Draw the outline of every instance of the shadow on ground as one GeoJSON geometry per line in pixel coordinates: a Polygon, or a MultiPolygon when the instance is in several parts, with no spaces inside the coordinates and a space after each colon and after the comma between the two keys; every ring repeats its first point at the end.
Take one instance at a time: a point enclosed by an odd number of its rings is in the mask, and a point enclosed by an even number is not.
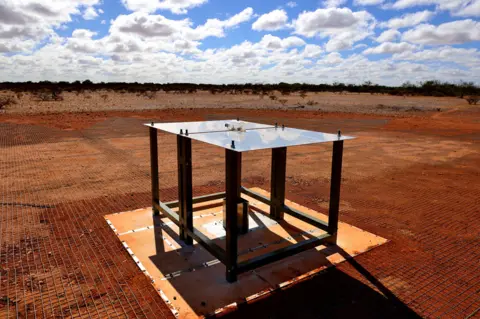
{"type": "Polygon", "coordinates": [[[227,319],[246,318],[371,318],[422,318],[400,300],[365,269],[352,258],[344,255],[345,258],[350,258],[345,262],[351,265],[370,283],[372,287],[361,282],[338,269],[333,267],[305,281],[285,290],[278,290],[268,297],[249,304],[243,304],[238,310],[223,317],[227,319]]]}
{"type": "MultiPolygon", "coordinates": [[[[381,318],[422,318],[404,304],[387,288],[344,250],[337,246],[330,246],[322,251],[310,250],[304,260],[310,261],[300,273],[304,273],[326,265],[329,269],[305,281],[292,286],[284,290],[276,290],[271,294],[249,304],[245,303],[239,305],[237,310],[224,316],[224,318],[381,318]],[[342,255],[348,264],[354,268],[367,284],[356,279],[332,266],[327,257],[336,253],[342,255]]],[[[208,299],[208,304],[215,304],[219,307],[237,301],[239,296],[234,293],[240,286],[243,293],[247,292],[251,295],[259,291],[255,284],[247,274],[240,275],[239,280],[236,284],[228,284],[224,279],[224,265],[217,264],[202,274],[195,272],[175,278],[169,282],[181,297],[200,315],[213,312],[199,306],[202,298],[208,299]],[[242,279],[247,281],[242,284],[242,279]]],[[[179,258],[183,254],[184,247],[176,253],[172,251],[167,253],[163,249],[164,245],[162,235],[162,230],[167,232],[173,239],[179,243],[178,235],[169,228],[155,226],[156,255],[149,258],[164,274],[172,271],[179,264],[173,260],[179,258]]],[[[266,238],[273,242],[281,238],[271,232],[254,214],[250,214],[257,224],[261,226],[261,230],[250,231],[248,236],[255,236],[257,240],[266,238]]],[[[285,222],[279,222],[291,237],[302,233],[307,239],[313,236],[285,222]]],[[[196,258],[198,262],[204,263],[215,258],[195,244],[196,258]]],[[[269,269],[265,266],[257,269],[258,275],[268,281],[270,271],[277,272],[281,269],[276,266],[269,269]]],[[[295,268],[294,263],[282,268],[281,272],[288,274],[295,268]]],[[[154,225],[160,224],[160,217],[154,217],[154,225]]],[[[249,247],[243,247],[240,239],[239,244],[239,252],[249,247]]],[[[220,245],[224,238],[216,238],[215,242],[220,245]]],[[[252,243],[249,239],[243,245],[252,243]]],[[[260,213],[267,215],[264,211],[260,213]]]]}

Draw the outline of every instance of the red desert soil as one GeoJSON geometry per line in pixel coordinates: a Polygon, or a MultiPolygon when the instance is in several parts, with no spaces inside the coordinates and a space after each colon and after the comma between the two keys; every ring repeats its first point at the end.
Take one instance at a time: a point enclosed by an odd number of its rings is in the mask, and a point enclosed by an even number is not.
{"type": "MultiPolygon", "coordinates": [[[[480,306],[480,108],[460,106],[443,112],[399,112],[388,114],[327,113],[319,111],[220,109],[123,111],[19,115],[6,113],[0,116],[0,317],[5,318],[81,318],[174,318],[168,308],[126,252],[102,217],[107,214],[150,206],[148,138],[143,122],[236,118],[329,132],[339,129],[358,138],[345,143],[341,209],[340,220],[391,240],[387,244],[368,252],[293,287],[251,304],[244,304],[228,318],[416,318],[478,318],[480,306]]],[[[287,175],[287,198],[317,211],[327,211],[331,148],[329,144],[289,148],[287,175]]],[[[220,191],[224,185],[224,152],[212,146],[193,141],[195,195],[220,191]]],[[[176,198],[176,142],[173,136],[159,134],[161,198],[168,201],[176,198]]],[[[270,152],[258,151],[244,155],[243,184],[269,189],[270,152]]],[[[202,287],[191,287],[201,293],[202,287]]]]}

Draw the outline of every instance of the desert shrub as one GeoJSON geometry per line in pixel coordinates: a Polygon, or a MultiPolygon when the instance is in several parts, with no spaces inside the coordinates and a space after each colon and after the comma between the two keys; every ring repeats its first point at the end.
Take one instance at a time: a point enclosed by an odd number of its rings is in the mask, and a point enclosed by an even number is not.
{"type": "Polygon", "coordinates": [[[446,96],[443,92],[437,91],[433,91],[431,94],[432,96],[437,97],[442,97],[446,96]]]}
{"type": "Polygon", "coordinates": [[[100,96],[104,101],[104,102],[108,99],[108,95],[107,94],[103,94],[100,96]]]}
{"type": "MultiPolygon", "coordinates": [[[[420,112],[424,111],[420,108],[416,107],[411,107],[405,110],[407,112],[420,112]]],[[[394,108],[393,106],[392,108],[394,108]]]]}
{"type": "Polygon", "coordinates": [[[33,97],[41,101],[59,101],[63,100],[63,96],[61,95],[61,91],[52,89],[45,89],[37,91],[33,95],[33,97]]]}
{"type": "Polygon", "coordinates": [[[2,110],[6,108],[7,106],[12,105],[17,103],[15,99],[11,96],[2,96],[4,97],[0,97],[0,110],[2,110]]]}
{"type": "Polygon", "coordinates": [[[292,109],[303,109],[306,107],[303,105],[299,105],[292,107],[292,109]]]}
{"type": "Polygon", "coordinates": [[[47,101],[51,100],[51,93],[47,92],[49,91],[42,90],[44,91],[39,91],[34,94],[34,98],[35,97],[42,101],[47,101]]]}
{"type": "MultiPolygon", "coordinates": [[[[368,81],[360,85],[348,84],[337,82],[329,84],[287,83],[283,82],[274,84],[254,84],[250,83],[219,85],[208,84],[174,83],[161,84],[157,83],[119,83],[103,83],[105,82],[95,83],[89,80],[68,82],[63,81],[57,82],[44,81],[38,82],[6,82],[0,83],[0,90],[6,90],[16,92],[35,92],[39,90],[58,90],[76,93],[80,95],[85,89],[94,92],[104,92],[108,90],[116,92],[141,93],[148,91],[158,91],[163,90],[170,93],[181,91],[194,93],[193,89],[205,91],[215,90],[215,94],[250,94],[263,91],[270,95],[274,92],[279,92],[278,96],[286,96],[290,94],[305,92],[309,95],[321,92],[334,92],[335,94],[356,93],[390,94],[400,96],[408,95],[409,96],[426,95],[467,97],[480,95],[480,87],[473,82],[462,82],[456,83],[442,82],[434,80],[416,83],[407,82],[400,86],[387,86],[375,84],[368,81]]],[[[48,100],[52,99],[44,97],[48,100]]]]}
{"type": "Polygon", "coordinates": [[[147,91],[143,94],[146,98],[150,99],[154,99],[156,97],[156,93],[158,92],[155,91],[147,91]]]}
{"type": "Polygon", "coordinates": [[[215,89],[211,89],[209,90],[212,95],[215,95],[217,92],[217,90],[215,89]]]}
{"type": "Polygon", "coordinates": [[[317,105],[319,103],[314,101],[314,100],[309,100],[305,103],[309,106],[317,105]]]}
{"type": "Polygon", "coordinates": [[[189,88],[191,89],[188,89],[188,93],[193,94],[197,92],[197,89],[193,88],[189,88]]]}
{"type": "Polygon", "coordinates": [[[303,99],[306,99],[304,98],[308,96],[307,95],[306,92],[300,92],[299,96],[303,99]]]}
{"type": "Polygon", "coordinates": [[[286,99],[279,99],[278,102],[282,104],[284,107],[285,105],[286,104],[288,100],[286,99]]]}
{"type": "Polygon", "coordinates": [[[277,100],[277,96],[273,95],[270,95],[269,98],[273,101],[277,100]]]}
{"type": "Polygon", "coordinates": [[[480,100],[480,96],[469,96],[465,98],[467,101],[469,105],[477,105],[480,100]]]}
{"type": "Polygon", "coordinates": [[[19,101],[23,96],[23,93],[21,92],[16,92],[16,96],[19,101]]]}

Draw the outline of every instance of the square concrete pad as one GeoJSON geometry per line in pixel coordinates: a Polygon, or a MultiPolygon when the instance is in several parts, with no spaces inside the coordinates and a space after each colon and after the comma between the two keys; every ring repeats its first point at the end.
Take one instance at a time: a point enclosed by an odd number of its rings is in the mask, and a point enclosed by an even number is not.
{"type": "MultiPolygon", "coordinates": [[[[275,290],[284,288],[345,260],[345,257],[355,256],[387,242],[385,239],[345,223],[339,222],[338,247],[330,247],[320,246],[240,275],[236,283],[230,284],[225,279],[225,266],[195,242],[194,246],[188,247],[179,240],[178,227],[166,217],[152,215],[151,207],[132,211],[108,215],[106,219],[142,271],[152,279],[153,285],[170,307],[173,313],[181,318],[195,318],[234,309],[240,303],[251,302],[275,290]]],[[[323,235],[324,231],[285,214],[285,220],[280,222],[270,219],[268,206],[245,195],[241,196],[250,202],[249,223],[250,229],[249,233],[240,237],[238,242],[239,262],[316,236],[323,235]]],[[[224,248],[225,234],[222,224],[223,213],[222,200],[217,200],[194,205],[194,226],[219,245],[224,248]]],[[[287,200],[286,204],[319,219],[327,221],[327,216],[287,200]]],[[[269,197],[270,193],[254,187],[253,190],[269,197]]]]}

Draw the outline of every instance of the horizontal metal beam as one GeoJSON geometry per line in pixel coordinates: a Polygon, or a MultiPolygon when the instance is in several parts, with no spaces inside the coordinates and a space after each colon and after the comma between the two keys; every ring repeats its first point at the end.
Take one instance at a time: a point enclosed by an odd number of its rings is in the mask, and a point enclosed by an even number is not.
{"type": "Polygon", "coordinates": [[[315,217],[304,213],[300,211],[286,205],[285,204],[283,208],[285,213],[291,216],[301,220],[309,224],[326,231],[328,230],[328,223],[319,219],[315,217]]]}
{"type": "MultiPolygon", "coordinates": [[[[291,216],[299,219],[323,230],[328,230],[328,223],[321,220],[317,218],[304,213],[291,207],[284,204],[283,209],[285,213],[291,216]]],[[[256,192],[246,188],[242,186],[241,188],[241,192],[248,196],[249,196],[267,205],[271,205],[271,200],[264,196],[256,192]]]]}
{"type": "MultiPolygon", "coordinates": [[[[213,200],[222,199],[226,197],[225,192],[218,192],[220,193],[216,193],[202,196],[194,197],[192,200],[193,204],[195,204],[213,200]]],[[[177,200],[178,201],[174,201],[163,203],[170,208],[175,208],[179,206],[179,201],[177,200]]]]}
{"type": "Polygon", "coordinates": [[[326,234],[316,237],[300,242],[296,244],[285,247],[245,261],[238,263],[238,273],[246,272],[282,259],[299,253],[323,244],[327,244],[329,242],[330,236],[329,234],[326,234]]]}
{"type": "Polygon", "coordinates": [[[265,204],[270,205],[271,205],[271,200],[268,198],[256,192],[246,188],[242,186],[241,188],[241,192],[246,195],[251,197],[265,204]]]}
{"type": "MultiPolygon", "coordinates": [[[[186,233],[190,236],[209,252],[223,263],[225,263],[225,250],[213,242],[212,240],[202,233],[194,228],[193,227],[193,231],[185,229],[186,233]]],[[[154,205],[157,209],[163,213],[173,222],[180,227],[179,215],[171,209],[163,202],[159,202],[154,205]]]]}
{"type": "Polygon", "coordinates": [[[179,215],[171,209],[164,203],[159,201],[160,202],[154,203],[154,207],[158,210],[165,214],[173,222],[178,226],[180,226],[180,224],[179,215]]]}

